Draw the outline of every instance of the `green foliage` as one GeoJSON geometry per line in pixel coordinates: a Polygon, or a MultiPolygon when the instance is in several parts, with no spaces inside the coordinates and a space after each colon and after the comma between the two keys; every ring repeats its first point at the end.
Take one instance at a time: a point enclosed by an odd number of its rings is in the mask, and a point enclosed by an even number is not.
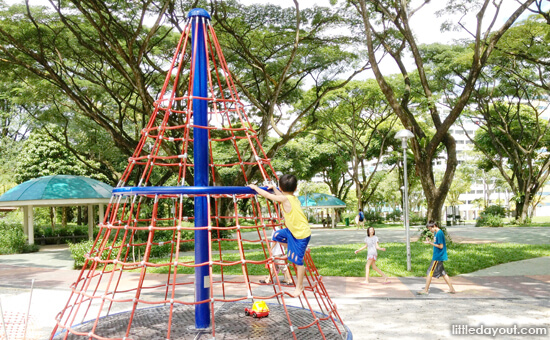
{"type": "Polygon", "coordinates": [[[365,218],[365,222],[370,224],[375,223],[382,223],[383,218],[382,217],[380,213],[381,212],[371,210],[370,211],[366,211],[364,212],[365,218]]]}
{"type": "MultiPolygon", "coordinates": [[[[419,243],[423,242],[426,238],[432,239],[433,240],[434,235],[425,225],[417,229],[420,233],[419,238],[417,242],[419,243]]],[[[449,245],[453,243],[451,236],[448,233],[446,226],[442,225],[442,223],[438,222],[437,224],[439,228],[440,229],[444,232],[445,240],[446,240],[446,244],[449,245]]]]}
{"type": "Polygon", "coordinates": [[[401,218],[403,214],[401,210],[393,210],[393,211],[387,214],[386,216],[386,220],[389,221],[399,221],[401,218]]]}
{"type": "Polygon", "coordinates": [[[37,130],[31,134],[24,144],[22,151],[18,157],[17,168],[15,172],[15,180],[20,183],[36,178],[44,176],[61,174],[68,175],[87,176],[102,181],[108,181],[106,177],[92,171],[81,162],[64,146],[54,141],[46,135],[43,131],[37,130]]]}
{"type": "MultiPolygon", "coordinates": [[[[69,226],[64,228],[60,227],[53,229],[49,226],[46,227],[42,226],[36,226],[35,224],[34,231],[35,242],[45,244],[61,244],[76,243],[83,242],[87,240],[88,230],[88,226],[69,226]]],[[[94,228],[94,233],[96,236],[99,228],[94,228]]]]}
{"type": "MultiPolygon", "coordinates": [[[[173,239],[173,230],[157,230],[154,235],[153,244],[150,249],[150,260],[167,257],[172,251],[172,243],[164,243],[173,239]]],[[[128,251],[128,256],[135,258],[136,261],[141,261],[146,250],[146,245],[149,232],[146,230],[138,230],[134,235],[133,244],[142,244],[129,247],[131,248],[122,247],[122,252],[121,256],[123,259],[128,251]]],[[[69,247],[74,263],[74,267],[78,269],[83,267],[85,263],[85,254],[89,253],[93,245],[94,240],[91,240],[79,243],[69,243],[69,247]]],[[[181,231],[180,252],[187,251],[194,249],[194,242],[190,242],[194,237],[194,232],[187,230],[181,231]]],[[[109,249],[107,249],[102,252],[100,257],[103,261],[109,257],[109,249]]],[[[221,231],[221,238],[226,238],[230,236],[228,231],[221,231]]],[[[115,247],[120,247],[123,241],[118,241],[115,245],[115,247]]],[[[92,256],[97,256],[97,249],[92,256]]],[[[116,256],[117,253],[113,253],[110,257],[116,256]]],[[[112,251],[120,251],[116,248],[112,251]]],[[[217,244],[214,240],[212,244],[217,244]]]]}
{"type": "Polygon", "coordinates": [[[427,223],[426,217],[424,217],[420,214],[415,212],[411,212],[409,216],[409,219],[410,225],[426,225],[427,223]]]}
{"type": "Polygon", "coordinates": [[[504,227],[504,219],[507,215],[507,211],[505,207],[497,205],[493,205],[486,208],[481,212],[479,217],[476,222],[475,226],[478,227],[486,226],[491,227],[504,227]]]}
{"type": "Polygon", "coordinates": [[[508,213],[507,209],[505,207],[498,205],[491,205],[493,206],[489,206],[480,214],[485,215],[490,215],[497,216],[503,218],[505,218],[508,213]]]}
{"type": "Polygon", "coordinates": [[[21,226],[17,224],[8,224],[3,221],[0,221],[0,255],[7,254],[15,254],[38,251],[38,247],[35,245],[28,245],[26,237],[21,226]]]}
{"type": "Polygon", "coordinates": [[[490,227],[503,227],[504,223],[502,218],[501,217],[496,215],[489,214],[480,219],[481,222],[482,220],[483,225],[490,227]]]}
{"type": "Polygon", "coordinates": [[[498,215],[486,214],[484,214],[479,217],[476,221],[475,227],[481,227],[485,226],[490,227],[502,227],[504,226],[504,222],[503,218],[498,215]]]}
{"type": "MultiPolygon", "coordinates": [[[[74,244],[69,242],[69,249],[71,253],[71,257],[73,258],[74,262],[74,268],[79,269],[83,268],[86,260],[85,256],[92,248],[94,242],[92,239],[87,241],[74,244]]],[[[102,260],[106,259],[108,254],[104,253],[101,258],[102,260]]],[[[89,268],[90,264],[86,267],[89,268]]]]}

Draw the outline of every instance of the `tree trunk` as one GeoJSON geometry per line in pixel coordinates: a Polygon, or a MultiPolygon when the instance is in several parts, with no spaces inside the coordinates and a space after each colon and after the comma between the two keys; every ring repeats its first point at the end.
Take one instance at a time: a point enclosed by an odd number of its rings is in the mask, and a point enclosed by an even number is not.
{"type": "Polygon", "coordinates": [[[436,155],[422,156],[426,154],[425,149],[421,149],[418,144],[412,142],[413,148],[417,147],[420,151],[414,152],[417,173],[419,174],[427,203],[427,221],[433,220],[439,223],[442,221],[442,209],[444,205],[446,197],[450,189],[455,172],[458,163],[456,153],[456,142],[452,136],[448,132],[442,141],[446,148],[447,156],[446,169],[438,188],[436,185],[433,173],[433,168],[432,161],[436,155]]]}
{"type": "Polygon", "coordinates": [[[78,206],[77,209],[77,225],[82,225],[82,210],[81,206],[78,206]]]}
{"type": "Polygon", "coordinates": [[[357,211],[362,210],[363,208],[363,204],[361,190],[361,186],[359,181],[356,181],[355,188],[356,188],[357,206],[357,211]]]}
{"type": "Polygon", "coordinates": [[[56,216],[55,211],[55,207],[50,207],[50,219],[52,231],[55,230],[55,220],[56,216]]]}
{"type": "Polygon", "coordinates": [[[65,207],[62,207],[62,227],[65,228],[67,227],[67,207],[63,206],[65,207]]]}

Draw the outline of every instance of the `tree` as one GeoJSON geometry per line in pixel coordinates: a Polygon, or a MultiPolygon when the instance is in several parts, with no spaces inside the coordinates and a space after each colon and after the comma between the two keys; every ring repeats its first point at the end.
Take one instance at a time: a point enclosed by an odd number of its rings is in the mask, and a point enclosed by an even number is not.
{"type": "Polygon", "coordinates": [[[411,18],[419,13],[431,1],[425,0],[418,2],[418,7],[414,8],[411,1],[370,0],[354,0],[350,2],[356,9],[362,23],[370,63],[377,81],[389,104],[405,128],[409,129],[415,136],[411,141],[411,148],[415,157],[416,170],[420,178],[428,206],[427,219],[441,220],[441,210],[451,185],[458,162],[456,155],[456,141],[447,131],[462,113],[468,103],[473,90],[480,73],[501,37],[535,0],[518,1],[518,7],[510,13],[499,29],[494,26],[503,3],[487,0],[480,1],[452,0],[446,2],[445,11],[461,14],[465,17],[475,11],[475,26],[470,28],[460,20],[457,25],[472,35],[471,52],[463,68],[450,68],[444,79],[435,77],[428,67],[429,56],[424,56],[411,26],[411,18]],[[380,69],[380,57],[390,57],[400,69],[404,91],[397,91],[380,69]],[[447,156],[447,165],[441,182],[437,186],[431,161],[439,154],[440,145],[444,146],[447,156]],[[445,116],[436,104],[440,98],[445,99],[450,110],[445,116]],[[415,73],[408,72],[405,58],[410,54],[413,58],[415,73]],[[427,112],[430,122],[423,125],[419,112],[427,112]],[[491,18],[491,6],[494,14],[491,18]]]}
{"type": "Polygon", "coordinates": [[[335,145],[341,154],[349,155],[349,164],[348,175],[353,180],[358,200],[358,209],[362,209],[364,205],[373,200],[377,185],[384,178],[376,174],[389,146],[393,143],[394,127],[397,120],[393,115],[383,95],[374,81],[370,80],[365,82],[354,81],[326,96],[321,103],[319,111],[317,115],[320,125],[318,136],[335,145]]]}
{"type": "Polygon", "coordinates": [[[496,46],[496,51],[492,57],[493,61],[492,63],[499,66],[501,70],[513,78],[523,80],[523,81],[541,89],[547,93],[550,93],[550,84],[547,79],[550,79],[550,63],[547,57],[550,46],[550,13],[542,10],[541,5],[542,1],[537,1],[538,6],[531,10],[539,15],[530,15],[528,18],[519,22],[506,32],[502,38],[496,46]]]}
{"type": "Polygon", "coordinates": [[[275,156],[272,163],[274,167],[284,173],[291,173],[297,176],[299,180],[309,181],[316,176],[320,176],[331,194],[344,201],[346,200],[351,186],[353,184],[352,180],[346,177],[349,158],[347,154],[343,154],[335,145],[320,138],[314,134],[309,134],[305,136],[291,141],[284,146],[275,156]]]}
{"type": "MultiPolygon", "coordinates": [[[[78,161],[74,155],[63,145],[51,139],[48,135],[39,130],[34,130],[25,141],[21,151],[17,157],[17,164],[16,168],[11,170],[12,175],[17,183],[21,183],[26,181],[44,176],[59,175],[71,175],[91,177],[100,181],[107,181],[108,179],[100,173],[94,172],[82,163],[78,161]]],[[[55,208],[50,206],[50,217],[52,229],[55,229],[55,208]]],[[[62,223],[65,228],[67,221],[67,207],[63,207],[62,223]]],[[[91,161],[93,167],[99,166],[91,161]]]]}
{"type": "MultiPolygon", "coordinates": [[[[251,105],[247,113],[257,122],[259,138],[262,143],[266,141],[270,131],[279,138],[265,150],[269,159],[273,158],[278,151],[291,140],[314,128],[318,120],[316,113],[322,98],[344,86],[356,75],[367,68],[367,63],[360,65],[359,51],[353,51],[347,47],[356,44],[356,39],[351,35],[344,35],[345,30],[334,30],[344,25],[347,19],[342,13],[323,7],[300,9],[299,1],[294,0],[294,8],[283,8],[273,5],[260,5],[244,6],[234,1],[213,2],[211,11],[226,58],[236,76],[235,81],[240,91],[244,94],[251,105]],[[334,80],[346,74],[349,74],[345,80],[334,80]]],[[[249,168],[247,176],[249,179],[256,168],[249,168]]]]}
{"type": "Polygon", "coordinates": [[[170,60],[177,36],[171,30],[160,25],[170,1],[151,1],[136,3],[88,0],[78,1],[50,2],[51,7],[32,7],[28,5],[14,5],[8,8],[2,7],[0,14],[0,69],[10,71],[10,80],[3,75],[5,81],[12,80],[18,84],[10,94],[13,102],[45,126],[50,122],[63,126],[60,137],[51,135],[81,161],[91,158],[103,166],[95,168],[113,181],[121,169],[120,158],[110,159],[104,151],[114,147],[126,158],[133,153],[142,129],[153,106],[154,96],[160,89],[165,73],[160,66],[170,60]],[[79,140],[74,132],[85,127],[87,132],[101,131],[99,141],[112,141],[95,146],[95,152],[90,152],[88,135],[81,136],[85,141],[79,140]],[[145,23],[145,17],[153,20],[149,28],[145,23]],[[81,147],[73,142],[82,142],[81,147]]]}
{"type": "Polygon", "coordinates": [[[509,185],[514,195],[516,218],[519,222],[524,221],[533,199],[549,178],[550,162],[550,155],[547,151],[550,147],[550,121],[543,119],[537,105],[528,99],[532,92],[520,87],[514,96],[506,98],[503,93],[497,90],[496,97],[479,98],[478,115],[473,116],[482,124],[472,139],[475,145],[475,149],[483,153],[485,158],[481,166],[486,171],[496,168],[509,185]]]}
{"type": "Polygon", "coordinates": [[[100,181],[107,181],[106,177],[99,173],[92,172],[88,168],[78,161],[74,155],[61,144],[51,139],[47,134],[43,133],[39,130],[35,130],[24,143],[24,145],[17,159],[17,168],[12,172],[17,183],[21,183],[38,177],[62,174],[67,175],[84,176],[96,179],[100,181]]]}
{"type": "MultiPolygon", "coordinates": [[[[11,96],[23,99],[17,103],[40,122],[53,122],[62,127],[62,136],[51,135],[82,161],[92,159],[102,165],[97,169],[113,180],[124,166],[120,161],[133,153],[153,107],[154,97],[160,90],[179,35],[181,18],[200,2],[167,1],[123,2],[114,0],[50,1],[52,7],[32,7],[27,4],[0,8],[0,69],[9,70],[19,85],[11,96]],[[108,147],[105,143],[95,146],[84,136],[73,135],[82,124],[95,132],[99,140],[112,141],[108,147]],[[117,147],[118,154],[105,155],[101,152],[117,147]]],[[[355,68],[349,79],[366,67],[353,64],[358,54],[346,50],[353,42],[352,38],[326,34],[329,29],[344,22],[343,16],[323,8],[300,10],[297,1],[293,10],[270,5],[243,6],[234,1],[210,2],[210,12],[238,87],[251,105],[249,113],[258,123],[259,138],[262,142],[269,139],[269,131],[274,130],[279,137],[266,152],[271,158],[282,146],[315,124],[314,112],[321,98],[332,90],[343,85],[346,81],[332,82],[333,78],[355,68]],[[283,115],[293,117],[286,132],[280,125],[283,115]],[[317,91],[308,98],[302,97],[304,88],[313,86],[317,91]]],[[[173,174],[167,171],[150,180],[152,185],[167,183],[173,174]]],[[[169,155],[177,153],[181,145],[177,142],[162,151],[169,155]]],[[[170,117],[168,124],[181,125],[177,117],[170,117]]],[[[253,176],[255,167],[246,170],[253,176]]]]}
{"type": "MultiPolygon", "coordinates": [[[[0,158],[3,162],[0,162],[0,194],[2,194],[16,185],[13,174],[22,145],[21,140],[25,138],[31,126],[29,119],[25,113],[12,103],[9,97],[10,90],[14,84],[7,82],[0,82],[0,158]]],[[[0,72],[0,74],[6,75],[4,73],[0,72]]]]}

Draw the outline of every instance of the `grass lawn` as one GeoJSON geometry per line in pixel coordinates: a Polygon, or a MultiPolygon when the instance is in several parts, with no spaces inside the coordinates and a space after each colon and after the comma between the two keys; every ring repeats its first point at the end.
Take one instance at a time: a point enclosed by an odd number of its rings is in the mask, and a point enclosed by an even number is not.
{"type": "MultiPolygon", "coordinates": [[[[505,243],[493,243],[491,244],[454,244],[448,248],[449,261],[445,262],[445,269],[450,276],[468,273],[500,264],[521,260],[545,256],[550,256],[550,245],[529,245],[505,243]]],[[[366,250],[354,256],[354,250],[359,249],[363,244],[351,244],[329,247],[322,247],[312,248],[312,255],[315,263],[321,275],[332,276],[363,276],[365,272],[366,256],[366,250]]],[[[432,247],[415,241],[411,246],[411,272],[406,272],[406,245],[402,243],[381,243],[381,247],[386,247],[386,252],[379,251],[377,266],[389,276],[424,276],[432,257],[432,247]]],[[[371,276],[379,276],[378,274],[371,270],[371,276]]]]}
{"type": "MultiPolygon", "coordinates": [[[[449,260],[444,266],[450,276],[473,272],[485,268],[504,263],[545,256],[550,256],[550,245],[529,245],[505,243],[495,243],[491,244],[454,244],[448,247],[449,260]]],[[[355,256],[354,251],[364,244],[358,243],[344,245],[315,247],[311,248],[313,260],[320,274],[326,276],[360,277],[365,275],[366,250],[355,256]]],[[[381,247],[387,248],[386,252],[380,251],[377,266],[388,275],[393,277],[408,276],[424,277],[432,256],[432,247],[418,242],[411,243],[412,272],[406,272],[406,245],[402,243],[382,243],[381,247]]],[[[267,275],[267,269],[262,265],[248,264],[248,275],[267,275]]],[[[242,274],[242,266],[239,262],[237,265],[224,267],[224,274],[237,275],[242,274]]],[[[263,251],[246,251],[246,259],[260,261],[264,259],[263,251]]],[[[240,261],[239,253],[227,253],[223,255],[225,262],[240,261]]],[[[147,272],[166,273],[169,269],[165,267],[159,268],[149,267],[147,272]]],[[[178,273],[187,274],[194,273],[193,268],[178,267],[178,273]]],[[[193,257],[182,257],[180,262],[193,261],[193,257]]],[[[155,259],[150,262],[167,262],[167,259],[155,259]]],[[[214,273],[220,273],[219,266],[214,266],[214,273]]],[[[378,274],[371,270],[371,276],[379,276],[378,274]]]]}

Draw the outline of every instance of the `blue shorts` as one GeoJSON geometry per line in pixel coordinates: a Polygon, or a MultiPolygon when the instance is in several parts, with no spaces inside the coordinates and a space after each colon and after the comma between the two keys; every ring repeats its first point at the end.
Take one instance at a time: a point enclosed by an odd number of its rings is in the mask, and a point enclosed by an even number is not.
{"type": "Polygon", "coordinates": [[[310,240],[311,236],[303,239],[296,239],[292,234],[288,228],[286,228],[275,231],[272,237],[274,241],[287,244],[287,252],[288,260],[293,263],[297,265],[303,265],[305,253],[310,240]]]}

